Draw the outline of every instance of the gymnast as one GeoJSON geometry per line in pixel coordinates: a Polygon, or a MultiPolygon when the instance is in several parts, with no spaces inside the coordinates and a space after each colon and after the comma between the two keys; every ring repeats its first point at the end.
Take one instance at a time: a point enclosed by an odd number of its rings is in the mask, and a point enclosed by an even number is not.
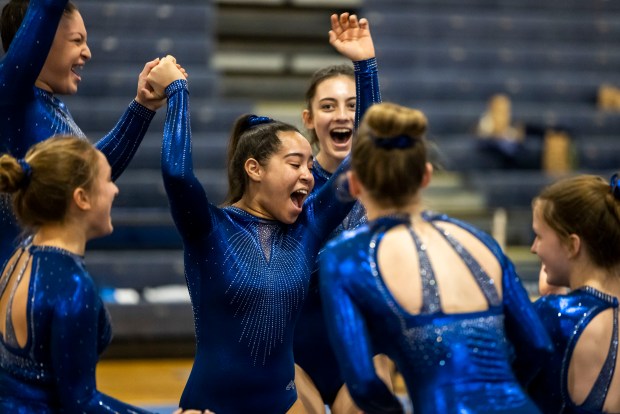
{"type": "MultiPolygon", "coordinates": [[[[162,151],[162,170],[173,218],[183,240],[186,279],[192,302],[197,340],[195,362],[179,406],[189,409],[211,409],[219,413],[298,413],[305,412],[297,396],[293,355],[293,331],[308,290],[310,276],[320,247],[351,210],[354,202],[338,200],[334,183],[339,175],[338,169],[319,192],[311,194],[315,182],[311,172],[313,159],[310,145],[294,126],[265,117],[246,115],[239,117],[234,126],[229,143],[228,160],[229,191],[224,207],[218,207],[211,203],[193,171],[187,83],[167,57],[149,75],[148,80],[158,94],[173,79],[173,83],[164,89],[168,104],[162,151]]],[[[358,91],[357,106],[362,110],[377,101],[376,69],[372,62],[362,62],[357,68],[358,91]]]]}
{"type": "MultiPolygon", "coordinates": [[[[356,114],[356,89],[355,72],[352,65],[338,64],[319,69],[312,76],[305,94],[306,107],[302,113],[303,123],[311,144],[316,150],[312,171],[315,183],[313,191],[320,190],[349,153],[359,118],[364,113],[356,114]]],[[[316,267],[312,274],[308,295],[296,326],[294,340],[294,351],[296,366],[296,382],[299,395],[309,413],[324,413],[326,404],[333,414],[355,413],[359,411],[351,399],[337,365],[337,360],[329,342],[319,293],[318,272],[316,267]]],[[[353,65],[376,64],[374,48],[367,19],[358,20],[356,15],[343,14],[331,16],[330,42],[338,50],[344,38],[349,42],[356,40],[360,48],[353,54],[344,56],[353,61],[353,65]]],[[[365,209],[357,201],[351,211],[329,238],[333,238],[345,230],[352,229],[366,222],[365,209]]],[[[375,362],[386,382],[391,382],[390,373],[392,365],[384,356],[377,356],[375,362]]]]}
{"type": "Polygon", "coordinates": [[[620,295],[620,256],[617,251],[620,244],[620,187],[617,174],[614,174],[609,182],[601,177],[592,175],[580,175],[558,181],[544,189],[533,201],[533,229],[536,237],[530,250],[541,258],[545,280],[548,285],[570,289],[567,294],[549,294],[538,299],[534,305],[555,346],[555,353],[544,361],[541,369],[529,386],[531,396],[544,413],[620,413],[620,372],[618,364],[618,299],[620,295]]]}
{"type": "MultiPolygon", "coordinates": [[[[7,154],[0,156],[0,194],[9,194],[19,223],[33,235],[29,242],[18,247],[0,273],[0,413],[89,413],[147,414],[145,410],[125,404],[98,391],[96,387],[95,369],[99,357],[111,340],[111,326],[108,314],[84,263],[85,246],[88,240],[112,233],[110,210],[118,189],[112,180],[111,168],[103,154],[81,137],[60,135],[35,144],[21,160],[7,154]]],[[[200,414],[198,410],[186,414],[200,414]]]]}
{"type": "MultiPolygon", "coordinates": [[[[5,55],[0,62],[0,153],[7,153],[21,159],[32,145],[56,134],[69,134],[85,138],[84,134],[74,121],[68,109],[56,95],[72,95],[76,93],[81,79],[81,69],[92,58],[87,42],[87,34],[82,17],[74,4],[66,0],[11,0],[3,7],[0,22],[0,29],[5,55]]],[[[111,164],[113,181],[118,178],[130,162],[146,132],[155,112],[166,100],[155,94],[146,82],[146,76],[157,63],[157,59],[146,64],[138,79],[137,95],[113,129],[96,144],[111,164]]],[[[0,266],[4,263],[19,241],[19,230],[6,197],[0,200],[0,266]]]]}
{"type": "Polygon", "coordinates": [[[320,255],[320,285],[329,334],[348,388],[356,404],[366,413],[404,413],[402,405],[375,372],[372,357],[377,351],[386,354],[396,365],[403,377],[416,414],[441,413],[534,413],[539,412],[521,387],[511,366],[513,346],[519,362],[519,378],[530,378],[543,358],[551,351],[551,343],[511,263],[492,238],[472,226],[444,215],[423,210],[420,191],[430,183],[432,168],[427,159],[424,135],[427,127],[426,117],[420,111],[388,103],[380,103],[369,108],[361,122],[357,138],[352,147],[349,186],[351,193],[365,205],[369,223],[344,233],[327,245],[320,255]]]}

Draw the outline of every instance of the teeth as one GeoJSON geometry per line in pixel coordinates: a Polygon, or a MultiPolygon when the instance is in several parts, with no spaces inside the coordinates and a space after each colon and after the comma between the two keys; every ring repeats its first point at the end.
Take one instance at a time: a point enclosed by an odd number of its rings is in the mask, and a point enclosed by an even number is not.
{"type": "Polygon", "coordinates": [[[296,193],[300,193],[301,194],[306,195],[308,194],[308,190],[302,189],[301,190],[297,190],[296,193]]]}
{"type": "Polygon", "coordinates": [[[332,132],[339,133],[348,133],[352,130],[344,128],[343,128],[341,129],[333,129],[332,132]]]}

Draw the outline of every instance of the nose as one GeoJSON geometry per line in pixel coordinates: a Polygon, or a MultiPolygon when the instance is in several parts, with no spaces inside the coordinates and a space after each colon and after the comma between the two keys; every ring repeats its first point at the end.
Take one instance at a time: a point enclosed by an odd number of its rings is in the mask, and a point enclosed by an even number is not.
{"type": "Polygon", "coordinates": [[[83,59],[87,61],[91,59],[92,55],[89,46],[85,43],[84,42],[84,47],[81,55],[83,59]]]}
{"type": "Polygon", "coordinates": [[[339,120],[346,120],[350,118],[350,113],[347,109],[346,105],[338,105],[337,109],[336,110],[336,118],[339,120]]]}
{"type": "Polygon", "coordinates": [[[302,171],[300,179],[305,182],[312,182],[313,184],[314,178],[311,169],[305,166],[304,166],[302,171]]]}
{"type": "Polygon", "coordinates": [[[533,254],[537,254],[537,239],[535,238],[530,247],[530,252],[533,254]]]}
{"type": "Polygon", "coordinates": [[[114,189],[114,197],[118,196],[118,195],[120,191],[117,185],[115,184],[117,183],[113,183],[114,189]]]}

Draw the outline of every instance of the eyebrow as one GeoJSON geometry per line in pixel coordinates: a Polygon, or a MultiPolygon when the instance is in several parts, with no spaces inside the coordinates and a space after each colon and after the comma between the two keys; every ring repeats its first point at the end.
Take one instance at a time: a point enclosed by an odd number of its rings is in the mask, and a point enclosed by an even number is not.
{"type": "MultiPolygon", "coordinates": [[[[306,155],[302,153],[289,153],[284,156],[284,158],[293,157],[299,157],[304,158],[306,155]]],[[[313,161],[313,156],[311,155],[309,159],[309,161],[313,161]]]]}
{"type": "MultiPolygon", "coordinates": [[[[321,99],[320,98],[319,102],[328,101],[337,101],[337,98],[331,97],[326,97],[321,99]]],[[[351,96],[345,99],[348,101],[349,100],[355,100],[356,98],[355,94],[354,96],[351,96]]]]}

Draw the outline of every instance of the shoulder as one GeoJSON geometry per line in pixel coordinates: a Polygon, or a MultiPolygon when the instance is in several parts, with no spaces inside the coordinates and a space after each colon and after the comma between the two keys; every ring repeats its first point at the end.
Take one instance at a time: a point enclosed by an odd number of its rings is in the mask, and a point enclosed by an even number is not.
{"type": "Polygon", "coordinates": [[[581,319],[585,316],[592,310],[598,308],[602,308],[599,300],[583,291],[579,290],[575,290],[567,294],[561,295],[555,294],[543,296],[534,302],[534,308],[546,325],[553,323],[564,323],[570,320],[576,321],[581,319]]]}
{"type": "Polygon", "coordinates": [[[48,288],[47,290],[51,292],[56,291],[59,295],[69,297],[75,294],[85,294],[89,296],[97,295],[97,289],[84,264],[83,259],[79,256],[57,249],[44,247],[32,249],[34,258],[33,266],[36,266],[36,271],[48,288]]]}

